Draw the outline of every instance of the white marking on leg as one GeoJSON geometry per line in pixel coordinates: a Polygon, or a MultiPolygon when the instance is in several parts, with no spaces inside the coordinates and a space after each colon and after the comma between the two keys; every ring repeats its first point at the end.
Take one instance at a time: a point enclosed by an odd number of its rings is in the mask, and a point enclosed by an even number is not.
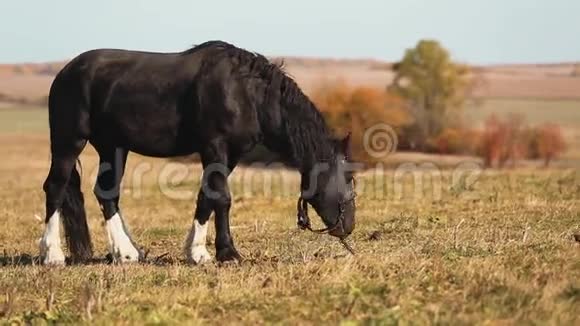
{"type": "Polygon", "coordinates": [[[114,259],[123,263],[128,262],[137,262],[139,258],[139,251],[135,248],[129,236],[125,231],[122,219],[118,212],[106,222],[106,227],[108,239],[109,240],[110,252],[114,259]]]}
{"type": "Polygon", "coordinates": [[[60,230],[60,212],[57,210],[49,219],[45,226],[45,230],[43,236],[40,241],[40,255],[42,264],[47,265],[65,265],[65,257],[61,247],[60,230]]]}
{"type": "Polygon", "coordinates": [[[211,257],[206,247],[206,239],[208,228],[208,223],[200,224],[195,218],[193,224],[193,225],[186,241],[185,250],[185,254],[189,262],[193,262],[197,264],[202,264],[211,261],[211,257]]]}

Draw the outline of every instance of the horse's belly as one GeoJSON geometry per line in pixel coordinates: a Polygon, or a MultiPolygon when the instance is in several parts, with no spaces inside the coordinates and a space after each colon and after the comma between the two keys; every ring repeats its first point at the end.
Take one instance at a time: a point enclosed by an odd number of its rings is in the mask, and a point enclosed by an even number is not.
{"type": "Polygon", "coordinates": [[[190,125],[186,127],[180,121],[176,121],[166,114],[164,115],[153,115],[150,119],[146,119],[141,115],[135,116],[131,118],[125,116],[119,119],[119,117],[103,119],[93,130],[91,141],[97,148],[107,148],[120,147],[142,155],[156,157],[169,157],[189,155],[198,151],[199,147],[194,126],[190,125]]]}
{"type": "Polygon", "coordinates": [[[171,157],[186,156],[197,152],[197,150],[192,148],[163,148],[141,147],[129,147],[128,150],[135,153],[146,156],[164,158],[171,157]]]}
{"type": "Polygon", "coordinates": [[[128,150],[142,155],[156,157],[169,157],[182,156],[192,154],[198,151],[198,145],[192,137],[168,135],[164,135],[161,133],[153,135],[149,137],[132,137],[128,138],[125,146],[128,150]]]}

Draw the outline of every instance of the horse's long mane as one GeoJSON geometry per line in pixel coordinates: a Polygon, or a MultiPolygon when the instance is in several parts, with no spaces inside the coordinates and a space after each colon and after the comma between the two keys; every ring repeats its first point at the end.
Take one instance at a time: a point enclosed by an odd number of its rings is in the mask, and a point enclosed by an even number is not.
{"type": "Polygon", "coordinates": [[[283,69],[283,62],[277,64],[270,61],[262,55],[242,49],[222,41],[210,41],[194,47],[184,52],[188,54],[199,50],[211,48],[210,52],[216,50],[203,64],[209,68],[225,58],[233,62],[240,76],[250,79],[260,78],[266,85],[261,107],[257,109],[261,125],[268,123],[272,124],[271,119],[277,114],[270,111],[280,108],[280,118],[283,128],[284,139],[277,139],[279,150],[288,151],[288,145],[291,153],[287,153],[299,168],[306,168],[318,161],[325,161],[331,159],[334,152],[331,133],[322,116],[310,99],[305,95],[295,82],[283,69]]]}

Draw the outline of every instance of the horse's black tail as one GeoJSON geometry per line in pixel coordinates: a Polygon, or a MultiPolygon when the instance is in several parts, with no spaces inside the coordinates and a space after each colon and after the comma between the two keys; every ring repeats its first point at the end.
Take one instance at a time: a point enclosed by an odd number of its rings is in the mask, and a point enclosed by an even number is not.
{"type": "Polygon", "coordinates": [[[61,211],[65,234],[67,243],[73,262],[88,260],[92,257],[93,251],[84,205],[84,197],[81,188],[81,179],[76,167],[74,167],[65,191],[65,197],[61,207],[61,211]]]}

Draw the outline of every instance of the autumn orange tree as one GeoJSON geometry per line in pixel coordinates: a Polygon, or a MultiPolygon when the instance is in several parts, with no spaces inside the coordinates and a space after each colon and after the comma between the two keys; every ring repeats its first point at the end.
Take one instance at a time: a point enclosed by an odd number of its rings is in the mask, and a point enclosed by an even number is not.
{"type": "Polygon", "coordinates": [[[365,152],[363,144],[364,132],[374,125],[380,123],[385,123],[391,126],[396,131],[412,122],[412,118],[406,109],[403,99],[392,93],[387,92],[383,89],[362,86],[358,87],[351,87],[346,82],[326,83],[314,91],[311,97],[323,114],[327,122],[337,135],[343,135],[350,131],[352,135],[351,149],[355,159],[362,162],[369,162],[375,160],[365,152]]]}

